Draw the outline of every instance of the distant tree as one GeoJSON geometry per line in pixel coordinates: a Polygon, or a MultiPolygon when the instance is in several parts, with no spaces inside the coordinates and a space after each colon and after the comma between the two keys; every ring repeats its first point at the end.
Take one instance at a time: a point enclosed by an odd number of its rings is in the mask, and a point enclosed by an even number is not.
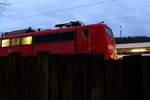
{"type": "Polygon", "coordinates": [[[142,36],[138,36],[134,37],[126,37],[118,38],[120,37],[116,38],[116,42],[117,44],[128,43],[136,43],[141,42],[139,43],[144,42],[150,42],[150,37],[142,36]]]}

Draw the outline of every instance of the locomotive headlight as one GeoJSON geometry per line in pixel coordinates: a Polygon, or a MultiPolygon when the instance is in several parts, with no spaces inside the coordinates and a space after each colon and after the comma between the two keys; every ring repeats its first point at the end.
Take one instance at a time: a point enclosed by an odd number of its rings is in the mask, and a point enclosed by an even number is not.
{"type": "Polygon", "coordinates": [[[144,52],[148,50],[145,49],[132,49],[131,52],[144,52]]]}

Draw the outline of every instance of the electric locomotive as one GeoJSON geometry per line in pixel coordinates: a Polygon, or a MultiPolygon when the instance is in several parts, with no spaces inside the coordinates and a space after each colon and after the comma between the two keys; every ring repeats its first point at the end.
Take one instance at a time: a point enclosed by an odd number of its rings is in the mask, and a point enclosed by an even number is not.
{"type": "Polygon", "coordinates": [[[73,55],[71,54],[82,54],[99,55],[103,55],[105,59],[116,59],[116,50],[115,39],[113,35],[113,33],[110,27],[109,27],[105,24],[99,23],[97,24],[85,25],[78,21],[73,22],[71,21],[72,22],[62,24],[58,24],[54,27],[58,27],[55,29],[42,30],[34,31],[30,29],[32,31],[21,32],[16,34],[15,31],[7,33],[7,35],[3,35],[3,37],[0,37],[0,56],[7,56],[12,53],[19,53],[23,56],[35,56],[42,52],[47,52],[50,54],[73,55]]]}

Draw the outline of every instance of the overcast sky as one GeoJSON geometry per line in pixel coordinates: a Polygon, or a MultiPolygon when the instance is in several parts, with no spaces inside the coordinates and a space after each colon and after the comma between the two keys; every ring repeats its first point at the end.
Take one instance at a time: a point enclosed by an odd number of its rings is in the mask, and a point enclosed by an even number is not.
{"type": "Polygon", "coordinates": [[[0,8],[0,32],[12,31],[17,29],[21,29],[29,27],[33,27],[34,29],[39,28],[47,29],[49,28],[53,29],[56,24],[69,22],[70,21],[74,21],[78,20],[81,21],[86,24],[94,24],[103,21],[105,21],[106,24],[111,27],[113,31],[115,36],[118,37],[120,36],[120,28],[122,31],[122,36],[150,36],[150,5],[150,1],[146,0],[0,0],[0,3],[6,3],[9,5],[1,5],[0,8]],[[122,28],[119,27],[121,26],[122,28]]]}

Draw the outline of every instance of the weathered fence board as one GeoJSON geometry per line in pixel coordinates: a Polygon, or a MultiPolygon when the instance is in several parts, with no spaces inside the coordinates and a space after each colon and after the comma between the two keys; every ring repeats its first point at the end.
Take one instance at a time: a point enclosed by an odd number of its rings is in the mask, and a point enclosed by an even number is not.
{"type": "Polygon", "coordinates": [[[101,56],[97,55],[98,56],[86,55],[70,55],[66,56],[58,55],[49,55],[45,52],[46,53],[42,53],[35,57],[32,56],[28,57],[23,57],[18,54],[12,54],[8,57],[0,57],[0,100],[149,100],[150,98],[150,67],[149,69],[150,63],[150,57],[132,56],[126,57],[122,60],[114,61],[105,61],[101,59],[101,56]]]}

